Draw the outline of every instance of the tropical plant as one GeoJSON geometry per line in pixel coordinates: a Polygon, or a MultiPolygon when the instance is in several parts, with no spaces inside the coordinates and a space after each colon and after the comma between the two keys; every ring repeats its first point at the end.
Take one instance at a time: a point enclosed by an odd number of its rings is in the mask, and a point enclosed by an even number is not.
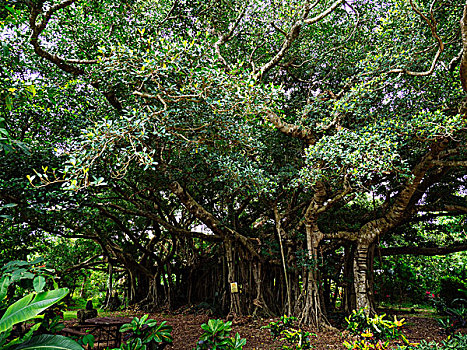
{"type": "Polygon", "coordinates": [[[35,325],[23,336],[7,341],[15,325],[32,320],[49,307],[65,297],[69,293],[66,288],[52,290],[36,293],[31,293],[25,296],[8,307],[0,320],[0,348],[13,350],[22,349],[45,349],[43,350],[56,349],[81,350],[81,346],[72,340],[66,337],[58,335],[45,335],[33,336],[33,332],[39,328],[40,324],[35,325]]]}
{"type": "Polygon", "coordinates": [[[400,330],[403,325],[405,319],[399,320],[394,315],[394,321],[385,319],[386,314],[376,315],[372,317],[368,315],[364,309],[357,310],[353,310],[351,314],[347,317],[345,319],[347,323],[347,328],[351,333],[351,334],[359,336],[363,341],[362,346],[364,343],[381,344],[380,347],[385,344],[380,342],[385,340],[394,339],[400,337],[406,342],[408,342],[400,330]]]}
{"type": "Polygon", "coordinates": [[[77,340],[78,344],[79,344],[89,350],[94,348],[95,340],[95,339],[94,335],[90,334],[86,334],[77,340]]]}
{"type": "Polygon", "coordinates": [[[437,320],[438,324],[442,327],[445,333],[449,335],[454,334],[457,330],[461,328],[465,328],[467,324],[467,308],[463,307],[455,308],[446,308],[446,313],[448,316],[444,318],[438,318],[437,320]]]}
{"type": "MultiPolygon", "coordinates": [[[[0,310],[6,307],[4,301],[8,294],[9,290],[14,293],[17,289],[10,288],[17,284],[19,292],[29,291],[42,292],[45,288],[47,283],[46,278],[50,278],[54,284],[55,289],[58,287],[53,278],[54,269],[46,266],[43,258],[39,257],[31,261],[13,260],[4,265],[0,270],[0,310]]],[[[17,298],[14,294],[10,294],[8,299],[10,303],[13,300],[17,298]]]]}
{"type": "Polygon", "coordinates": [[[453,336],[451,336],[439,343],[434,341],[428,342],[426,340],[422,340],[417,344],[406,345],[402,346],[398,345],[395,350],[454,350],[467,349],[467,335],[457,334],[453,336]]]}
{"type": "Polygon", "coordinates": [[[283,341],[287,341],[288,345],[283,343],[282,349],[312,349],[311,338],[317,334],[304,331],[300,328],[295,327],[296,318],[291,316],[283,315],[276,321],[270,322],[268,326],[265,326],[261,328],[269,329],[273,338],[279,338],[283,341]]]}
{"type": "Polygon", "coordinates": [[[352,342],[345,341],[343,344],[346,348],[346,349],[353,350],[383,350],[387,349],[389,345],[389,341],[383,342],[381,340],[375,343],[367,341],[366,339],[362,339],[360,340],[355,340],[352,342]]]}
{"type": "Polygon", "coordinates": [[[204,331],[202,335],[201,335],[197,344],[195,350],[206,350],[210,349],[227,350],[241,350],[246,343],[246,339],[240,337],[240,336],[237,332],[234,337],[230,337],[230,333],[232,324],[233,323],[229,321],[225,322],[219,319],[211,319],[206,323],[202,324],[201,327],[204,331]]]}
{"type": "Polygon", "coordinates": [[[160,345],[172,343],[173,339],[171,335],[172,330],[172,326],[168,325],[165,320],[159,324],[156,320],[148,319],[148,314],[146,314],[140,318],[134,317],[130,323],[124,325],[120,328],[120,332],[123,333],[129,332],[129,341],[119,349],[142,349],[155,350],[160,345]]]}
{"type": "Polygon", "coordinates": [[[39,332],[41,328],[54,333],[64,327],[58,319],[44,318],[41,314],[52,306],[60,302],[70,291],[66,288],[59,288],[52,276],[54,270],[46,266],[43,258],[38,258],[32,261],[25,261],[15,260],[8,263],[0,269],[0,305],[5,309],[0,320],[0,348],[13,350],[20,349],[67,349],[72,350],[83,349],[75,342],[65,336],[46,334],[32,336],[34,332],[39,332]],[[29,321],[35,321],[43,318],[44,324],[40,322],[33,325],[26,334],[11,339],[14,327],[29,321]],[[46,277],[50,279],[55,289],[46,291],[47,283],[46,277]],[[20,292],[33,290],[28,294],[20,298],[20,292]]]}
{"type": "Polygon", "coordinates": [[[288,345],[284,344],[282,345],[282,349],[287,350],[292,350],[312,349],[313,347],[311,341],[313,336],[317,335],[314,333],[308,332],[301,329],[291,328],[287,328],[289,329],[285,329],[281,332],[281,336],[280,340],[285,341],[289,344],[288,345]]]}
{"type": "Polygon", "coordinates": [[[296,318],[292,316],[282,315],[277,321],[273,321],[268,324],[268,326],[265,326],[261,328],[269,329],[271,333],[271,335],[275,338],[279,337],[284,330],[293,327],[293,325],[296,320],[296,318]]]}

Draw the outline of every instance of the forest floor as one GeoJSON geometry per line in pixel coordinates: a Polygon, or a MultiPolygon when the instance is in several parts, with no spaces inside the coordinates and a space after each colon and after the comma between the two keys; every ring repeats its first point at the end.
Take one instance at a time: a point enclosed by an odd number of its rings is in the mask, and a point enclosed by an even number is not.
{"type": "MultiPolygon", "coordinates": [[[[197,315],[191,314],[163,315],[159,314],[155,314],[151,317],[160,320],[165,320],[173,326],[173,333],[174,340],[172,345],[165,348],[168,350],[193,350],[199,337],[202,333],[201,324],[207,322],[210,316],[201,314],[197,315]]],[[[247,342],[243,349],[246,350],[269,350],[281,348],[281,342],[272,338],[268,329],[261,328],[276,320],[276,319],[256,319],[245,317],[233,321],[232,335],[238,332],[242,338],[246,338],[247,342]]],[[[417,343],[424,339],[428,341],[440,341],[446,337],[442,330],[438,325],[436,319],[425,314],[407,314],[403,312],[397,312],[391,311],[391,316],[397,314],[398,319],[405,318],[406,323],[403,329],[403,333],[411,343],[417,343]]],[[[312,342],[314,350],[337,349],[335,350],[346,349],[342,344],[345,340],[351,340],[350,335],[345,331],[337,329],[334,331],[316,332],[312,342]]],[[[401,341],[399,344],[403,345],[401,341]]]]}
{"type": "MultiPolygon", "coordinates": [[[[197,342],[203,331],[200,326],[211,318],[216,318],[203,311],[196,313],[191,312],[169,313],[154,313],[149,316],[160,322],[165,321],[173,327],[172,335],[174,339],[172,344],[166,347],[165,350],[191,350],[195,348],[197,342]]],[[[388,314],[387,318],[392,319],[395,314],[399,320],[405,318],[405,325],[402,330],[407,339],[412,343],[417,343],[422,340],[438,342],[446,338],[433,313],[423,311],[393,310],[379,310],[388,314]]],[[[268,329],[261,328],[278,319],[242,317],[233,320],[231,336],[237,332],[247,341],[244,350],[270,350],[281,349],[282,342],[272,338],[268,329]]],[[[346,348],[341,344],[346,340],[351,341],[349,333],[341,329],[336,329],[335,331],[311,332],[317,334],[312,338],[313,349],[318,350],[334,349],[339,350],[346,348]]],[[[106,316],[125,317],[142,316],[142,313],[127,312],[105,313],[106,316]]],[[[397,343],[403,346],[402,342],[393,342],[394,347],[397,343]]],[[[467,329],[462,329],[461,333],[467,333],[467,329]]]]}

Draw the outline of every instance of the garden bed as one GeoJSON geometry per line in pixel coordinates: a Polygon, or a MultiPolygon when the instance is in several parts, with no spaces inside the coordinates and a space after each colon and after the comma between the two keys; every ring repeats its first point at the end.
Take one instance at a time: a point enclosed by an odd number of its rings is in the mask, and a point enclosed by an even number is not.
{"type": "MultiPolygon", "coordinates": [[[[173,328],[172,334],[174,339],[173,343],[165,348],[167,350],[192,350],[195,346],[199,338],[202,333],[201,324],[206,323],[212,316],[203,313],[199,314],[168,314],[156,313],[149,316],[159,321],[167,321],[173,328]]],[[[272,338],[268,329],[261,328],[268,325],[273,319],[265,319],[246,317],[234,319],[232,335],[238,332],[241,336],[247,340],[244,350],[263,349],[277,349],[281,347],[281,342],[272,338]]],[[[422,340],[438,342],[446,338],[442,328],[440,327],[435,319],[424,314],[419,315],[415,314],[405,314],[402,312],[397,312],[398,319],[405,318],[406,324],[403,328],[403,333],[411,343],[417,343],[422,340]]],[[[337,329],[333,331],[316,332],[316,337],[313,337],[313,345],[315,350],[336,349],[346,349],[342,344],[344,340],[351,340],[349,334],[345,331],[337,329]]],[[[467,328],[460,331],[467,335],[467,328]]],[[[113,316],[119,316],[119,313],[114,313],[113,316]]],[[[140,316],[143,314],[136,314],[133,316],[140,316]]],[[[124,316],[128,317],[127,312],[124,316]]]]}

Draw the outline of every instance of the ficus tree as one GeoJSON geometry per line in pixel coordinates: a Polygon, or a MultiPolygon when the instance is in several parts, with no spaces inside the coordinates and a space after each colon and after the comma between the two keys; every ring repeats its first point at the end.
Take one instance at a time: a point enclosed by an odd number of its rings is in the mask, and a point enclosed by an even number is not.
{"type": "MultiPolygon", "coordinates": [[[[99,243],[106,255],[140,275],[133,280],[153,279],[162,264],[161,257],[181,240],[200,241],[216,242],[226,263],[225,284],[244,277],[235,268],[247,260],[253,267],[254,293],[246,293],[250,303],[267,311],[261,274],[278,265],[284,278],[285,309],[300,316],[301,321],[319,327],[327,324],[321,284],[323,247],[348,246],[349,268],[354,281],[348,287],[348,307],[373,309],[369,279],[374,245],[383,237],[405,225],[428,218],[430,213],[448,216],[465,214],[465,194],[461,191],[465,172],[465,41],[463,37],[467,20],[464,3],[458,2],[448,5],[422,1],[293,1],[280,3],[275,1],[121,1],[64,1],[18,1],[3,26],[16,29],[21,35],[7,38],[23,42],[21,54],[28,57],[33,71],[58,91],[72,83],[75,91],[63,99],[63,111],[51,112],[43,108],[43,115],[76,116],[74,131],[51,143],[60,145],[51,157],[62,166],[44,166],[31,181],[36,187],[45,184],[73,190],[81,220],[60,215],[71,231],[80,230],[99,243]],[[155,238],[159,239],[159,250],[154,254],[155,238]],[[200,224],[206,229],[203,233],[193,229],[200,224]]],[[[237,293],[229,294],[230,312],[238,314],[247,309],[237,293]]],[[[30,92],[42,107],[48,104],[41,94],[30,92]]],[[[12,123],[17,122],[16,109],[6,107],[12,123]]],[[[49,124],[59,128],[62,118],[49,124]]]]}

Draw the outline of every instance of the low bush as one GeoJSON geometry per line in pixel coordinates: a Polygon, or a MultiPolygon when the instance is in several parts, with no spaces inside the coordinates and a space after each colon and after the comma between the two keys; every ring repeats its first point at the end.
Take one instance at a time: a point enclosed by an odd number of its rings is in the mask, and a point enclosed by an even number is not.
{"type": "Polygon", "coordinates": [[[439,297],[446,303],[447,307],[451,307],[456,306],[452,303],[457,299],[462,299],[467,297],[465,291],[467,287],[466,283],[459,278],[454,276],[445,276],[440,281],[440,288],[439,297]]]}
{"type": "Polygon", "coordinates": [[[354,310],[351,315],[345,319],[347,323],[347,328],[352,334],[368,339],[374,340],[374,343],[381,341],[399,338],[399,337],[403,336],[400,330],[404,323],[405,319],[398,320],[395,316],[393,321],[386,319],[385,320],[386,314],[376,315],[371,317],[366,314],[366,309],[362,309],[358,310],[354,310]]]}
{"type": "Polygon", "coordinates": [[[446,308],[446,314],[449,316],[445,318],[440,318],[437,320],[439,324],[443,329],[446,334],[450,335],[455,333],[459,329],[467,327],[467,308],[463,306],[455,308],[446,308]]]}
{"type": "Polygon", "coordinates": [[[354,310],[351,315],[345,319],[347,323],[347,330],[353,335],[358,337],[358,339],[351,342],[346,341],[342,344],[349,350],[384,350],[388,348],[389,344],[389,340],[400,338],[408,345],[408,341],[402,333],[401,328],[404,323],[404,319],[398,321],[395,316],[393,321],[385,319],[386,314],[378,315],[371,317],[366,314],[366,309],[360,309],[358,310],[354,310]]]}
{"type": "Polygon", "coordinates": [[[229,321],[225,322],[221,320],[211,319],[200,327],[204,330],[204,332],[199,339],[195,350],[206,350],[210,349],[227,350],[241,350],[246,343],[246,339],[240,337],[239,333],[236,333],[235,337],[230,337],[230,334],[232,322],[229,321]]]}
{"type": "Polygon", "coordinates": [[[168,344],[172,343],[173,339],[171,334],[172,330],[172,326],[169,325],[164,321],[158,324],[156,320],[149,319],[147,314],[140,318],[136,317],[129,323],[123,325],[120,329],[120,333],[128,333],[129,339],[126,343],[119,348],[113,350],[125,350],[129,349],[134,350],[156,350],[162,345],[168,344]]]}
{"type": "Polygon", "coordinates": [[[462,335],[458,334],[448,338],[440,343],[432,342],[428,342],[423,340],[418,344],[414,344],[403,346],[398,346],[395,350],[458,350],[467,349],[467,335],[462,335]]]}
{"type": "Polygon", "coordinates": [[[296,317],[280,316],[280,318],[278,321],[269,323],[269,325],[263,328],[270,329],[271,335],[275,338],[280,338],[281,341],[285,341],[288,343],[281,346],[283,350],[297,350],[312,349],[311,340],[312,336],[316,336],[316,334],[304,331],[302,329],[295,327],[296,317]]]}

